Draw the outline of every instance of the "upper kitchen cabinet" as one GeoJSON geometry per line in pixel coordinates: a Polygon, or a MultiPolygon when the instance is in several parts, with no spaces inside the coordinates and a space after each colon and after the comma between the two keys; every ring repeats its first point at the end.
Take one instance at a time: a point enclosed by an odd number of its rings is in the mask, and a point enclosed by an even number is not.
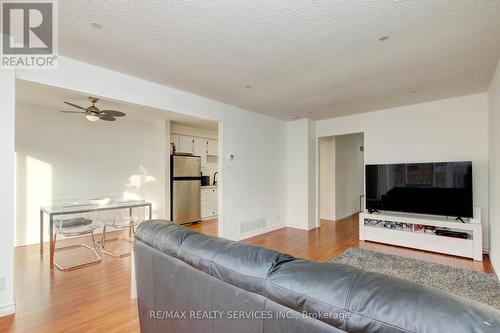
{"type": "Polygon", "coordinates": [[[176,148],[177,151],[179,149],[180,141],[180,135],[175,134],[171,134],[170,137],[170,142],[174,144],[176,148]]]}
{"type": "Polygon", "coordinates": [[[204,160],[206,163],[206,159],[204,158],[203,158],[207,153],[207,139],[201,138],[194,138],[194,155],[202,157],[202,166],[204,160]]]}
{"type": "Polygon", "coordinates": [[[194,155],[203,157],[207,155],[214,156],[218,156],[218,141],[214,139],[205,138],[189,136],[188,135],[170,134],[171,142],[175,144],[176,152],[181,153],[190,153],[194,155]]]}
{"type": "Polygon", "coordinates": [[[194,154],[195,148],[195,139],[192,137],[181,135],[179,137],[179,144],[177,148],[177,152],[184,153],[190,153],[194,154]]]}
{"type": "Polygon", "coordinates": [[[218,141],[213,139],[207,139],[207,155],[218,155],[218,141]]]}

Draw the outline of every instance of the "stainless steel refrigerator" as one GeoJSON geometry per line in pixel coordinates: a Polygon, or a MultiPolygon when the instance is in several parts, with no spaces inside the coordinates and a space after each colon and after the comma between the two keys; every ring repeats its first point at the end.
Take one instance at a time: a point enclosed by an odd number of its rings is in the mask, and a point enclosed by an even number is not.
{"type": "Polygon", "coordinates": [[[181,224],[199,222],[201,219],[201,194],[200,190],[201,182],[201,160],[199,156],[177,154],[171,156],[171,206],[171,218],[174,223],[181,224]]]}

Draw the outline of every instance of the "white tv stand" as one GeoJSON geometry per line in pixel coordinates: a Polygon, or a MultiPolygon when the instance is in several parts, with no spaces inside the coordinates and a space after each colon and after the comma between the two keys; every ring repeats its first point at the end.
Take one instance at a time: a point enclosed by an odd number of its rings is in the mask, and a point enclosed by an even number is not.
{"type": "Polygon", "coordinates": [[[480,212],[480,208],[474,207],[474,217],[464,223],[451,218],[436,216],[386,212],[376,213],[371,213],[364,212],[359,214],[359,239],[363,240],[389,244],[464,257],[472,258],[477,261],[482,261],[482,229],[480,212]],[[432,232],[426,232],[419,230],[420,226],[448,228],[453,231],[467,232],[469,235],[468,239],[437,235],[432,232]]]}

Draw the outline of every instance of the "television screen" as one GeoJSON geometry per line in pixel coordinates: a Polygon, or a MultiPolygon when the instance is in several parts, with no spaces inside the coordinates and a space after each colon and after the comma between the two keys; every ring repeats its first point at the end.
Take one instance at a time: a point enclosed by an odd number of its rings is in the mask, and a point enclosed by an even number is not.
{"type": "Polygon", "coordinates": [[[378,210],[439,215],[454,217],[473,217],[472,161],[464,162],[413,163],[407,164],[366,165],[365,175],[366,179],[366,207],[369,211],[378,210]]]}

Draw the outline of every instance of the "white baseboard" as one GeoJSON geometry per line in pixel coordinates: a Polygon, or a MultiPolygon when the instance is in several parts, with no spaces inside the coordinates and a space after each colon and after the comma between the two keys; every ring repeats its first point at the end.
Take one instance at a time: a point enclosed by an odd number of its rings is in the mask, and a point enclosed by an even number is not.
{"type": "Polygon", "coordinates": [[[15,304],[13,303],[9,304],[8,304],[0,306],[0,317],[1,317],[13,314],[15,313],[15,304]]]}
{"type": "Polygon", "coordinates": [[[305,227],[307,226],[290,225],[286,225],[286,227],[295,229],[307,231],[317,228],[317,226],[309,226],[305,227]]]}
{"type": "Polygon", "coordinates": [[[355,211],[357,212],[347,214],[339,217],[336,217],[334,221],[340,221],[354,216],[362,212],[358,211],[355,211]]]}
{"type": "Polygon", "coordinates": [[[286,225],[284,224],[278,224],[280,225],[272,226],[254,231],[239,235],[230,237],[228,237],[228,239],[236,241],[240,241],[246,239],[260,235],[273,231],[286,227],[286,225]]]}
{"type": "Polygon", "coordinates": [[[500,267],[496,267],[495,263],[496,263],[495,257],[491,257],[493,256],[490,254],[489,255],[490,262],[493,268],[494,272],[497,277],[497,278],[500,282],[500,267]]]}

